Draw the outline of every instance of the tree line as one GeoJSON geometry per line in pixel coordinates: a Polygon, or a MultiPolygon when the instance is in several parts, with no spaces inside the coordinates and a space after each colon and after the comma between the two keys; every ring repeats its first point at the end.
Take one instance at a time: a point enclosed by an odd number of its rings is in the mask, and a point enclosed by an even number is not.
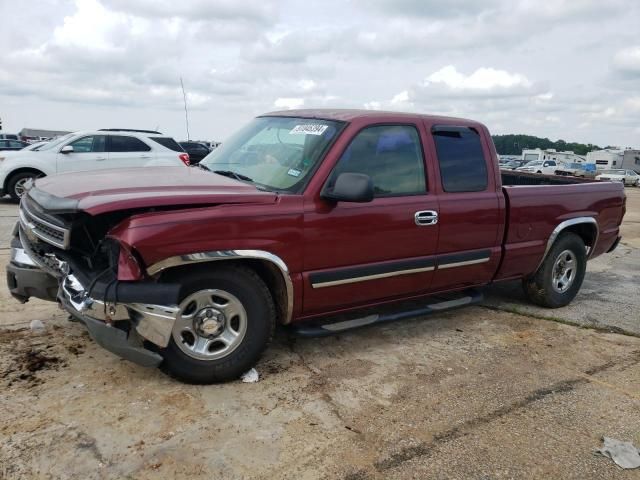
{"type": "Polygon", "coordinates": [[[506,135],[494,135],[493,138],[498,154],[505,155],[520,155],[523,149],[533,149],[537,148],[544,149],[555,149],[558,151],[572,151],[579,155],[584,155],[593,150],[601,150],[599,146],[592,144],[585,144],[573,142],[567,142],[561,139],[556,141],[552,141],[547,138],[543,138],[529,135],[517,134],[508,134],[506,135]]]}

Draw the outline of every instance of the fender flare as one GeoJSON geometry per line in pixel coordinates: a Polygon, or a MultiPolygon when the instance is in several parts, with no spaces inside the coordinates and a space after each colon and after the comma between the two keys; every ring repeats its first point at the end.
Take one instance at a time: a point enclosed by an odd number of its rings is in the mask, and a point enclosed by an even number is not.
{"type": "Polygon", "coordinates": [[[293,310],[294,291],[289,269],[284,261],[276,255],[266,251],[260,250],[221,250],[215,251],[200,252],[170,257],[155,263],[147,268],[148,275],[153,276],[165,270],[176,267],[193,264],[211,262],[248,259],[259,260],[269,262],[277,267],[281,274],[285,284],[287,299],[286,312],[283,321],[284,324],[289,324],[292,318],[293,310]]]}
{"type": "Polygon", "coordinates": [[[585,217],[578,217],[566,220],[557,225],[551,233],[547,241],[544,253],[540,262],[535,271],[537,272],[544,262],[551,248],[560,234],[565,230],[575,225],[586,224],[592,225],[595,233],[593,244],[589,250],[587,257],[588,260],[591,256],[599,239],[599,225],[594,217],[585,217]]]}

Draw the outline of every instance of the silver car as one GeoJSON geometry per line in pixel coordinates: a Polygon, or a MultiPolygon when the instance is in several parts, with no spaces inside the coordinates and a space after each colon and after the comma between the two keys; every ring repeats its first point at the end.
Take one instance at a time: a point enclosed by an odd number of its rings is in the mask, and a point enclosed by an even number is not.
{"type": "Polygon", "coordinates": [[[640,186],[640,176],[634,170],[615,169],[609,170],[604,170],[596,176],[596,180],[614,181],[623,182],[627,186],[640,186]]]}

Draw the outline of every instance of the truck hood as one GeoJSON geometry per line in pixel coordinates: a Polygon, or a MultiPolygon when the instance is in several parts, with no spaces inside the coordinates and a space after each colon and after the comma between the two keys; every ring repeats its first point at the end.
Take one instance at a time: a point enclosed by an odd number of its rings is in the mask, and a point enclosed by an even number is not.
{"type": "Polygon", "coordinates": [[[260,191],[252,185],[197,168],[181,167],[155,167],[106,170],[58,175],[39,179],[27,194],[42,207],[52,213],[70,213],[80,211],[95,215],[119,210],[156,207],[254,203],[274,203],[278,197],[275,193],[260,191]]]}

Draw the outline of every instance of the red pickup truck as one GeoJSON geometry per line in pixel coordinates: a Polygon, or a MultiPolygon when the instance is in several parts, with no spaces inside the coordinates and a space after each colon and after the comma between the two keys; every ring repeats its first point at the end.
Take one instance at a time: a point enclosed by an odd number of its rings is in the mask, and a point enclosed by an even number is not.
{"type": "Polygon", "coordinates": [[[40,178],[22,199],[7,273],[10,292],[23,303],[31,296],[56,301],[87,328],[96,342],[118,355],[146,366],[158,366],[182,381],[205,383],[234,379],[253,366],[270,341],[277,323],[290,324],[300,335],[321,335],[470,304],[482,299],[476,288],[498,281],[521,279],[530,301],[552,308],[568,305],[581,287],[588,259],[613,250],[620,240],[619,229],[626,208],[622,184],[501,171],[488,129],[475,121],[426,115],[350,110],[300,110],[271,113],[256,118],[195,167],[100,171],[40,178]]]}

